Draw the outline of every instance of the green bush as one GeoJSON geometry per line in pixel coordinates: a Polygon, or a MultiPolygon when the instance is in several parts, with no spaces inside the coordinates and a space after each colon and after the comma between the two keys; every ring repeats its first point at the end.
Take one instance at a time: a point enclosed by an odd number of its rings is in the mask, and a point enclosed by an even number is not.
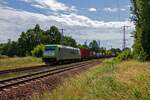
{"type": "Polygon", "coordinates": [[[130,49],[127,49],[125,50],[117,56],[117,59],[121,61],[128,60],[133,58],[133,55],[130,49]]]}
{"type": "Polygon", "coordinates": [[[39,44],[41,45],[37,45],[31,52],[32,56],[38,57],[42,57],[45,47],[43,44],[39,44]]]}
{"type": "Polygon", "coordinates": [[[134,58],[140,61],[145,61],[149,58],[148,57],[144,51],[142,51],[138,54],[134,53],[134,58]]]}

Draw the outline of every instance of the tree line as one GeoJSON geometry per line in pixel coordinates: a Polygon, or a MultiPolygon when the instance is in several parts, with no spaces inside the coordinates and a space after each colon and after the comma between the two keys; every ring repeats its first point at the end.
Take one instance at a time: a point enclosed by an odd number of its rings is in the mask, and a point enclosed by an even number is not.
{"type": "Polygon", "coordinates": [[[146,60],[150,60],[150,0],[131,0],[132,4],[132,8],[131,8],[133,16],[132,19],[134,22],[136,26],[135,29],[137,29],[133,32],[134,38],[134,43],[133,47],[134,57],[139,59],[146,60]]]}
{"type": "MultiPolygon", "coordinates": [[[[9,38],[8,43],[2,44],[0,46],[0,53],[3,55],[12,56],[16,55],[17,56],[24,56],[31,55],[31,51],[38,45],[42,44],[46,45],[47,44],[61,44],[61,33],[60,33],[58,28],[54,26],[50,27],[49,29],[45,31],[41,29],[39,25],[37,23],[33,29],[29,29],[25,32],[22,32],[20,36],[17,41],[11,41],[9,38]]],[[[64,36],[63,35],[64,39],[64,45],[73,46],[73,47],[77,47],[77,43],[76,42],[72,37],[64,36]]]]}
{"type": "Polygon", "coordinates": [[[15,56],[21,56],[21,57],[25,56],[32,55],[32,53],[34,49],[36,50],[39,48],[35,49],[35,47],[43,48],[41,44],[45,45],[48,44],[62,44],[62,45],[75,47],[82,48],[87,48],[92,50],[96,52],[107,53],[113,53],[120,52],[120,49],[113,49],[108,51],[104,48],[102,47],[100,48],[96,40],[94,40],[87,45],[86,43],[82,45],[81,44],[77,44],[76,40],[69,36],[63,36],[62,35],[58,28],[56,26],[52,26],[47,30],[46,31],[42,30],[38,24],[32,29],[28,29],[26,32],[22,32],[20,36],[17,41],[12,41],[9,39],[7,43],[0,44],[0,55],[15,56]],[[63,43],[62,41],[62,37],[63,37],[63,43]]]}

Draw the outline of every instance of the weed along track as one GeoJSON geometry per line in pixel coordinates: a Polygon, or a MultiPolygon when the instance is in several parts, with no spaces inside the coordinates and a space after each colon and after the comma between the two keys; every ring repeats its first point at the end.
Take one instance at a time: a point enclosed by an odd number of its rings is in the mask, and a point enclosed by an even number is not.
{"type": "Polygon", "coordinates": [[[0,81],[0,99],[5,100],[11,99],[15,100],[26,99],[26,100],[30,99],[31,94],[35,93],[35,91],[37,92],[45,90],[47,88],[51,89],[55,87],[57,83],[60,83],[60,80],[65,76],[73,73],[77,73],[83,70],[84,69],[86,69],[99,63],[99,60],[92,60],[90,61],[86,61],[78,63],[71,64],[67,65],[62,65],[61,67],[50,69],[27,75],[15,78],[8,79],[6,80],[0,81]],[[44,85],[41,84],[45,83],[44,84],[44,85]]]}

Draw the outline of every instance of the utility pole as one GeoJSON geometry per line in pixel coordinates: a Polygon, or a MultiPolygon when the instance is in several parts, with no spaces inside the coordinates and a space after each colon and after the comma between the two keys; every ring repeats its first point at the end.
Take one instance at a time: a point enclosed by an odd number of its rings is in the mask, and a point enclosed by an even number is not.
{"type": "Polygon", "coordinates": [[[100,49],[101,47],[101,41],[99,39],[98,43],[100,49]]]}
{"type": "Polygon", "coordinates": [[[131,27],[129,26],[125,26],[124,24],[123,29],[123,42],[122,49],[124,50],[126,47],[126,28],[131,27]]]}
{"type": "Polygon", "coordinates": [[[61,31],[61,42],[62,46],[64,42],[64,34],[63,36],[64,32],[64,29],[60,29],[61,31]]]}

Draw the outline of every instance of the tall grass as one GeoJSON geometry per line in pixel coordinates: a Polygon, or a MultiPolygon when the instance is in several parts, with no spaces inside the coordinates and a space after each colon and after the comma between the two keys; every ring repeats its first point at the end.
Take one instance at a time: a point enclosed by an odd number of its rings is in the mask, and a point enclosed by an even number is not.
{"type": "Polygon", "coordinates": [[[45,63],[43,63],[41,58],[29,57],[21,57],[23,58],[17,57],[10,58],[8,57],[0,57],[0,70],[15,69],[13,68],[27,67],[39,65],[43,64],[45,63]]]}
{"type": "Polygon", "coordinates": [[[131,60],[133,61],[127,61],[116,65],[114,61],[112,60],[108,60],[110,61],[106,61],[102,64],[90,69],[89,71],[83,73],[72,78],[66,79],[63,84],[59,86],[51,92],[47,91],[42,95],[35,95],[33,96],[33,100],[123,100],[149,100],[150,98],[150,66],[149,68],[150,63],[149,62],[141,63],[137,61],[131,60]]]}

